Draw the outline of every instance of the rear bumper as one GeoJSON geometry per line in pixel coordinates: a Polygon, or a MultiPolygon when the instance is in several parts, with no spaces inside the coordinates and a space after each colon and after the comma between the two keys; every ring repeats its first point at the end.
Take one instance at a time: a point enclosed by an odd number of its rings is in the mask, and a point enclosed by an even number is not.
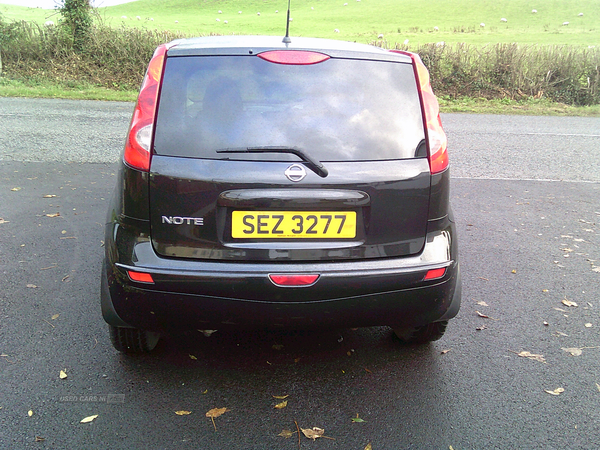
{"type": "Polygon", "coordinates": [[[128,326],[156,331],[180,331],[190,329],[236,329],[352,327],[387,325],[394,326],[417,326],[454,317],[460,307],[461,285],[453,223],[448,222],[446,229],[429,234],[423,252],[416,256],[353,262],[318,263],[282,263],[272,262],[258,264],[177,260],[158,257],[148,240],[132,235],[121,225],[112,225],[107,235],[115,238],[107,247],[106,262],[103,269],[102,308],[104,319],[113,326],[128,326]],[[318,282],[309,287],[281,287],[273,285],[267,275],[275,273],[315,273],[320,275],[318,282]],[[154,285],[131,281],[127,274],[128,269],[152,274],[154,285]],[[440,279],[423,281],[429,269],[446,268],[446,274],[440,279]]]}

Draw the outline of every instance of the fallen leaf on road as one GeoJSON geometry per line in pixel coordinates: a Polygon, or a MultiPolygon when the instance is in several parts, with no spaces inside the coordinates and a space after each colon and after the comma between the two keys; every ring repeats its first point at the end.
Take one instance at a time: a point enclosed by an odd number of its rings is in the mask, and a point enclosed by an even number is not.
{"type": "MultiPolygon", "coordinates": [[[[372,446],[371,443],[369,443],[365,446],[364,450],[372,450],[372,446]]],[[[453,450],[452,448],[451,450],[453,450]]]]}
{"type": "Polygon", "coordinates": [[[56,212],[58,213],[50,214],[46,214],[47,217],[54,218],[60,216],[60,213],[56,212]]]}
{"type": "Polygon", "coordinates": [[[53,194],[46,194],[48,195],[44,195],[43,198],[53,198],[57,196],[53,194]]]}
{"type": "Polygon", "coordinates": [[[540,354],[533,354],[528,351],[522,351],[519,353],[512,351],[510,351],[516,354],[520,357],[522,357],[537,361],[539,362],[546,363],[544,356],[540,354]]]}
{"type": "Polygon", "coordinates": [[[481,326],[476,328],[476,331],[481,331],[487,329],[487,326],[483,325],[481,326]]]}
{"type": "Polygon", "coordinates": [[[565,297],[562,301],[563,304],[569,307],[577,307],[578,305],[577,303],[569,300],[565,297]]]}
{"type": "Polygon", "coordinates": [[[559,387],[554,390],[545,390],[546,393],[557,396],[564,392],[565,391],[564,388],[559,387]]]}
{"type": "Polygon", "coordinates": [[[272,395],[273,398],[282,400],[288,398],[289,396],[290,395],[286,395],[280,396],[272,395]]]}
{"type": "Polygon", "coordinates": [[[359,417],[358,413],[357,413],[355,418],[351,418],[351,419],[353,423],[361,423],[366,421],[364,420],[363,419],[359,417]]]}
{"type": "Polygon", "coordinates": [[[571,354],[571,356],[578,356],[582,354],[583,352],[580,348],[574,347],[572,348],[563,348],[564,351],[571,354]]]}
{"type": "Polygon", "coordinates": [[[14,187],[16,188],[12,188],[11,191],[16,191],[14,192],[21,190],[21,187],[14,187]]]}
{"type": "Polygon", "coordinates": [[[500,319],[496,319],[489,316],[478,311],[475,311],[478,316],[484,318],[494,320],[498,320],[500,319]]]}
{"type": "Polygon", "coordinates": [[[197,357],[193,355],[189,354],[189,358],[193,360],[197,360],[197,357]]]}
{"type": "Polygon", "coordinates": [[[216,425],[214,419],[220,416],[229,410],[225,407],[222,408],[215,408],[210,410],[206,413],[206,417],[210,417],[212,421],[215,430],[216,432],[216,425]]]}
{"type": "Polygon", "coordinates": [[[452,349],[445,349],[447,350],[443,350],[439,353],[442,355],[446,354],[452,349]]]}
{"type": "Polygon", "coordinates": [[[59,374],[59,378],[62,379],[66,379],[67,377],[67,375],[65,371],[63,370],[61,370],[59,374]]]}
{"type": "Polygon", "coordinates": [[[33,411],[31,410],[28,411],[28,415],[29,417],[33,416],[33,411]]]}
{"type": "Polygon", "coordinates": [[[600,384],[596,383],[596,388],[597,386],[598,391],[600,391],[600,384]]]}
{"type": "Polygon", "coordinates": [[[8,223],[10,223],[2,218],[0,218],[0,224],[8,223]]]}
{"type": "Polygon", "coordinates": [[[560,348],[564,351],[571,354],[573,356],[579,356],[582,354],[582,350],[585,349],[589,349],[600,348],[596,346],[592,347],[572,348],[560,348]]]}
{"type": "Polygon", "coordinates": [[[44,437],[36,436],[35,437],[35,442],[41,442],[45,441],[45,438],[44,437]]]}
{"type": "Polygon", "coordinates": [[[59,316],[59,314],[55,314],[51,316],[51,320],[56,320],[59,316]]]}
{"type": "Polygon", "coordinates": [[[478,301],[477,304],[481,306],[486,306],[484,307],[490,306],[484,301],[478,301]]]}
{"type": "MultiPolygon", "coordinates": [[[[595,273],[600,273],[600,267],[598,267],[594,266],[593,268],[592,266],[592,271],[597,272],[595,273]]],[[[0,223],[2,223],[1,221],[0,223]]]]}
{"type": "Polygon", "coordinates": [[[573,356],[580,356],[582,353],[582,349],[580,348],[562,348],[562,350],[566,352],[571,354],[573,356]]]}
{"type": "Polygon", "coordinates": [[[91,422],[97,418],[99,416],[97,415],[94,415],[86,417],[79,422],[81,423],[87,423],[91,422]]]}
{"type": "Polygon", "coordinates": [[[285,400],[275,405],[274,406],[275,409],[282,409],[286,407],[288,402],[289,401],[285,400]]]}
{"type": "Polygon", "coordinates": [[[209,337],[218,330],[197,330],[200,332],[206,337],[209,337]]]}
{"type": "Polygon", "coordinates": [[[566,313],[566,310],[559,308],[556,307],[552,309],[559,311],[560,312],[566,313]]]}
{"type": "Polygon", "coordinates": [[[37,286],[33,284],[27,284],[26,287],[29,288],[35,288],[33,289],[37,288],[37,286]]]}
{"type": "Polygon", "coordinates": [[[516,274],[516,270],[514,268],[511,272],[512,274],[516,274]]]}
{"type": "Polygon", "coordinates": [[[191,411],[181,410],[179,411],[175,411],[175,414],[182,416],[185,415],[190,415],[191,413],[191,411]]]}
{"type": "Polygon", "coordinates": [[[221,408],[215,408],[210,410],[206,413],[206,417],[210,417],[215,418],[220,416],[226,412],[230,410],[225,407],[221,408]]]}
{"type": "Polygon", "coordinates": [[[292,437],[295,432],[289,431],[291,430],[287,430],[283,429],[278,435],[279,436],[286,438],[286,439],[292,437]]]}
{"type": "Polygon", "coordinates": [[[314,427],[311,429],[303,429],[301,428],[302,433],[308,438],[314,440],[323,437],[324,433],[324,429],[318,428],[319,427],[314,427]]]}
{"type": "Polygon", "coordinates": [[[592,323],[586,323],[585,322],[584,327],[589,328],[593,327],[592,323]]]}

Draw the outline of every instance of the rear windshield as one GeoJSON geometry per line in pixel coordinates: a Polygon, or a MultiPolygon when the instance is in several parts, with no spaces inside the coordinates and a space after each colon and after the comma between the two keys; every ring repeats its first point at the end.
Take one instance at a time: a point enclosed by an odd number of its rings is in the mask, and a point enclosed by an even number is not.
{"type": "Polygon", "coordinates": [[[321,161],[349,161],[403,159],[416,157],[418,148],[424,145],[424,132],[419,100],[412,65],[402,63],[332,58],[314,65],[285,65],[272,63],[255,56],[187,56],[167,58],[158,111],[154,147],[155,154],[196,158],[295,161],[295,155],[266,153],[256,154],[222,154],[219,150],[269,146],[298,148],[321,161]]]}

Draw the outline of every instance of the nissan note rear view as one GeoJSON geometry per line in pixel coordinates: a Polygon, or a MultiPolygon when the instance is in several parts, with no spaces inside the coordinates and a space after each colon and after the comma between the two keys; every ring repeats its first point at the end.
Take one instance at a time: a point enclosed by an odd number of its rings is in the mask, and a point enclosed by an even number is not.
{"type": "Polygon", "coordinates": [[[446,137],[440,121],[438,104],[430,86],[428,72],[418,55],[343,42],[295,37],[289,44],[276,37],[222,36],[178,40],[158,47],[149,64],[133,114],[114,195],[108,211],[101,294],[102,312],[116,350],[127,352],[151,351],[162,333],[189,330],[276,329],[388,326],[405,342],[425,343],[440,338],[460,307],[461,286],[455,225],[449,202],[449,175],[446,137]]]}

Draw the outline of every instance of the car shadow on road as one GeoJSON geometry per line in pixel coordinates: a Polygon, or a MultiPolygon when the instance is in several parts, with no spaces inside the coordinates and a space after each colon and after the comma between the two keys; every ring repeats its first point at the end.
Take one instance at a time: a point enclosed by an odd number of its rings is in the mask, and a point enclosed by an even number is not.
{"type": "MultiPolygon", "coordinates": [[[[445,427],[448,405],[439,399],[451,398],[445,378],[449,371],[438,360],[443,357],[439,343],[418,346],[402,344],[387,327],[319,331],[259,332],[218,332],[207,338],[200,333],[166,337],[152,354],[132,356],[117,356],[121,373],[114,389],[119,392],[129,388],[128,398],[135,399],[136,407],[155,415],[158,406],[169,411],[193,410],[202,416],[212,408],[227,407],[231,412],[218,419],[223,429],[253,423],[252,428],[245,432],[245,448],[280,448],[283,438],[276,436],[283,429],[295,429],[295,421],[301,426],[321,426],[337,441],[321,440],[322,448],[364,448],[372,433],[388,430],[390,442],[402,437],[417,425],[422,428],[424,419],[439,431],[445,427]],[[353,427],[352,418],[365,420],[361,428],[353,427]],[[281,410],[274,406],[287,401],[281,410]]],[[[196,431],[205,434],[207,425],[201,420],[196,431]]],[[[425,434],[417,439],[424,439],[423,445],[429,437],[425,434]]]]}

